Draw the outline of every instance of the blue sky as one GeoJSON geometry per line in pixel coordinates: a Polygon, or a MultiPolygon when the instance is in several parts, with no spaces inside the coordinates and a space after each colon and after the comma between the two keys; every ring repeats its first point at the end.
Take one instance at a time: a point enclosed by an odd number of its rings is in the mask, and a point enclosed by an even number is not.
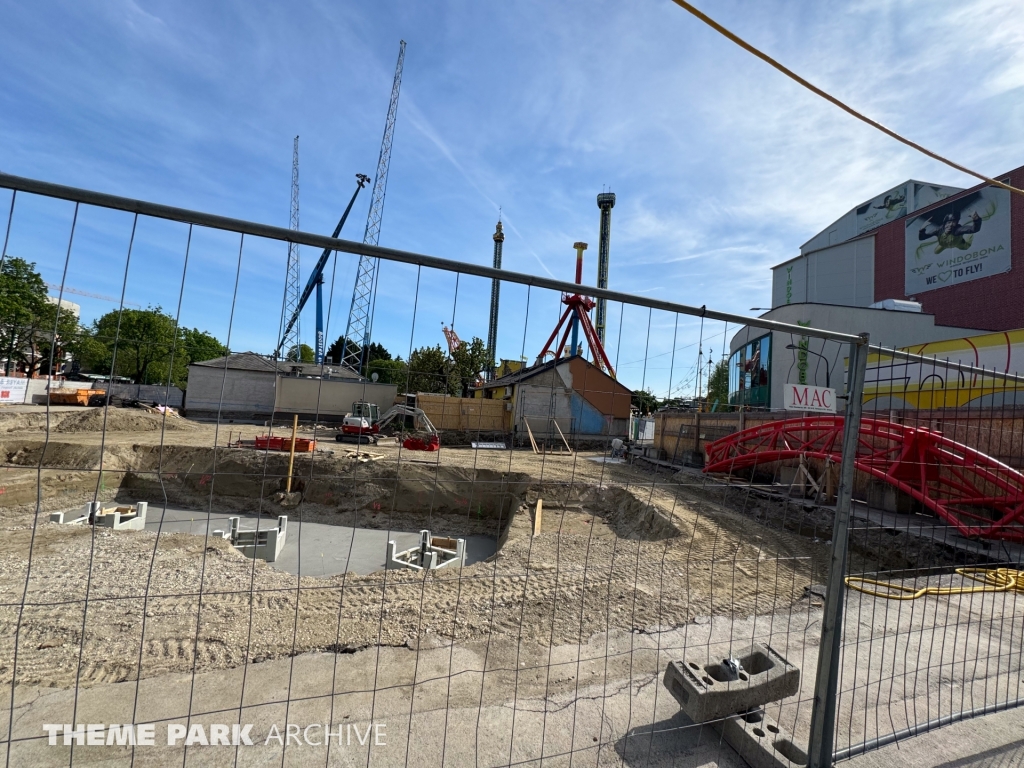
{"type": "MultiPolygon", "coordinates": [[[[576,239],[590,242],[584,282],[595,283],[598,217],[595,197],[606,184],[619,197],[613,213],[611,288],[741,313],[770,302],[770,266],[795,255],[799,245],[851,207],[909,177],[966,187],[971,180],[863,126],[749,56],[666,0],[479,3],[473,2],[282,3],[115,0],[94,3],[0,0],[0,170],[12,173],[287,227],[292,138],[301,135],[301,228],[329,234],[351,193],[356,172],[374,173],[399,39],[409,42],[380,244],[488,265],[499,205],[506,225],[504,268],[572,279],[576,239]]],[[[969,166],[992,175],[1024,164],[1024,18],[1013,1],[708,2],[703,10],[807,77],[890,127],[969,166]]],[[[187,229],[181,225],[142,219],[126,269],[131,216],[82,208],[68,265],[66,285],[176,312],[181,298],[181,322],[230,338],[232,349],[272,350],[279,323],[286,247],[248,239],[240,256],[237,236],[196,230],[181,291],[187,229]]],[[[403,358],[412,345],[443,343],[440,324],[454,317],[459,335],[486,337],[488,282],[449,274],[423,273],[417,301],[415,268],[384,265],[376,307],[374,337],[403,358]]],[[[626,307],[620,331],[618,306],[611,306],[609,351],[629,386],[691,391],[700,321],[626,307]]],[[[35,261],[48,281],[61,282],[73,206],[28,197],[18,200],[8,252],[35,261]]],[[[533,291],[527,318],[525,288],[503,287],[499,355],[535,357],[557,318],[557,297],[533,291]]],[[[328,339],[344,331],[356,261],[345,254],[337,262],[328,339]]],[[[343,235],[361,240],[369,195],[364,192],[343,235]]],[[[75,295],[88,322],[116,305],[75,295]]],[[[704,327],[704,348],[722,354],[722,323],[704,327]]],[[[313,314],[306,311],[302,336],[312,344],[313,314]]],[[[302,249],[304,276],[318,254],[302,249]]]]}

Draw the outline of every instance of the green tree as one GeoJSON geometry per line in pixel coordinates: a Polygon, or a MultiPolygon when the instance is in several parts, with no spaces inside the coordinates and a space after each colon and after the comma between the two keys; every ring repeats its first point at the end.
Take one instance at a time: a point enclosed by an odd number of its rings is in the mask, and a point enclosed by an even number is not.
{"type": "Polygon", "coordinates": [[[73,314],[65,309],[59,311],[56,303],[48,299],[46,287],[39,273],[35,271],[35,264],[16,257],[8,257],[0,270],[0,351],[7,359],[4,373],[11,374],[14,364],[23,364],[28,376],[44,370],[49,373],[49,359],[53,356],[55,368],[59,368],[66,352],[76,348],[84,334],[73,314]]]}
{"type": "Polygon", "coordinates": [[[101,363],[103,373],[130,377],[135,384],[149,383],[149,375],[154,374],[154,380],[165,379],[176,337],[175,320],[158,306],[142,310],[124,308],[107,313],[94,322],[94,334],[107,350],[106,358],[101,363]]]}
{"type": "Polygon", "coordinates": [[[367,375],[368,366],[371,361],[388,361],[393,359],[391,353],[382,345],[376,342],[371,342],[366,348],[366,353],[362,355],[362,347],[357,342],[346,340],[343,335],[337,338],[326,351],[325,356],[330,357],[335,365],[339,365],[345,359],[346,355],[358,358],[361,362],[361,373],[367,375]]]}
{"type": "Polygon", "coordinates": [[[309,345],[302,343],[297,348],[294,346],[289,350],[286,356],[286,360],[292,362],[311,363],[315,363],[315,352],[309,345]]]}
{"type": "Polygon", "coordinates": [[[408,376],[408,366],[400,357],[394,360],[384,359],[375,359],[368,364],[366,375],[371,378],[375,372],[378,376],[377,383],[392,384],[398,386],[400,392],[405,392],[408,376]]]}
{"type": "Polygon", "coordinates": [[[632,394],[631,405],[639,409],[640,413],[645,415],[653,412],[658,406],[658,400],[652,391],[649,389],[636,391],[632,394]]]}
{"type": "Polygon", "coordinates": [[[99,373],[127,376],[139,384],[165,384],[169,379],[172,384],[186,388],[189,365],[219,357],[227,353],[227,348],[212,335],[196,328],[175,328],[176,320],[158,306],[142,310],[127,309],[115,310],[100,317],[93,323],[93,339],[82,345],[90,351],[86,357],[89,370],[99,373]]]}
{"type": "Polygon", "coordinates": [[[485,343],[479,337],[473,337],[470,342],[464,342],[457,348],[452,356],[452,366],[449,378],[449,393],[458,396],[468,396],[470,386],[479,378],[480,372],[488,368],[490,360],[485,343]]]}
{"type": "Polygon", "coordinates": [[[718,410],[723,410],[727,409],[728,403],[728,385],[729,387],[728,377],[729,369],[727,360],[723,359],[718,362],[714,367],[710,376],[707,395],[707,400],[709,408],[718,402],[718,410]]]}
{"type": "Polygon", "coordinates": [[[358,355],[360,348],[357,344],[347,341],[343,335],[337,338],[327,349],[325,356],[331,358],[333,365],[340,365],[345,358],[347,354],[354,355],[358,355]]]}
{"type": "Polygon", "coordinates": [[[409,383],[407,391],[411,393],[419,392],[436,393],[448,393],[449,359],[438,344],[432,347],[423,347],[413,350],[410,356],[408,370],[409,383]]]}
{"type": "Polygon", "coordinates": [[[195,328],[189,329],[183,328],[179,329],[180,339],[179,345],[176,351],[176,358],[180,357],[186,372],[189,365],[221,357],[227,353],[227,348],[217,339],[207,332],[195,328]]]}

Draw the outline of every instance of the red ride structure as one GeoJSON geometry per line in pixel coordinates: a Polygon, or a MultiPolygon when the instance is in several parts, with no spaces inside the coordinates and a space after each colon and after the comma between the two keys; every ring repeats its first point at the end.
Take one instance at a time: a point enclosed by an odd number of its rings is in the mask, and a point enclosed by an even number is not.
{"type": "MultiPolygon", "coordinates": [[[[579,348],[577,332],[581,328],[593,354],[596,364],[614,378],[615,372],[595,329],[590,319],[589,312],[597,304],[591,299],[578,293],[573,295],[564,295],[561,302],[567,306],[537,359],[537,364],[543,362],[545,356],[551,352],[557,361],[562,355],[571,331],[572,345],[569,356],[579,354],[579,348]],[[557,347],[552,351],[551,346],[564,324],[565,330],[557,347]]],[[[577,252],[576,281],[578,285],[582,285],[583,252],[587,247],[586,243],[578,242],[573,245],[577,252]]]]}
{"type": "MultiPolygon", "coordinates": [[[[988,455],[946,437],[937,431],[874,419],[862,419],[855,465],[856,469],[892,485],[920,502],[966,537],[1005,540],[1024,543],[1024,474],[988,455]]],[[[707,462],[704,471],[710,473],[728,473],[766,463],[801,458],[841,460],[843,416],[822,416],[773,421],[732,434],[706,445],[707,462]]]]}

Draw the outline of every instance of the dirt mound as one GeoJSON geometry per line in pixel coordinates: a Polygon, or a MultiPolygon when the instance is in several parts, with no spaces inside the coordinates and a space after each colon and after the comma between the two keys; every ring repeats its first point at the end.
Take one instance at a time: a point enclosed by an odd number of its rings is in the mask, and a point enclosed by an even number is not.
{"type": "Polygon", "coordinates": [[[177,416],[150,413],[144,410],[119,408],[90,408],[81,412],[67,415],[54,430],[61,433],[106,432],[145,432],[165,430],[170,431],[194,431],[201,428],[198,424],[177,416]]]}
{"type": "MultiPolygon", "coordinates": [[[[47,415],[44,409],[37,412],[0,411],[0,433],[35,431],[45,431],[47,427],[47,415]]],[[[48,426],[52,429],[64,418],[65,414],[61,412],[51,412],[48,426]]]]}

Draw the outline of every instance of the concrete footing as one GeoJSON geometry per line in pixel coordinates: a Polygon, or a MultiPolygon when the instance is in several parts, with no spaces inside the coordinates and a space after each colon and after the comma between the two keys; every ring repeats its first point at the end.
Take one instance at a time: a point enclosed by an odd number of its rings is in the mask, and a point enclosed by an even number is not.
{"type": "Polygon", "coordinates": [[[395,540],[388,541],[387,568],[404,568],[416,570],[432,570],[450,566],[461,567],[465,565],[466,555],[465,540],[439,537],[433,537],[429,530],[421,530],[419,546],[398,552],[395,540]]]}
{"type": "Polygon", "coordinates": [[[269,563],[276,561],[286,541],[288,516],[279,516],[277,526],[272,528],[240,529],[240,517],[229,517],[229,531],[215,530],[213,533],[227,539],[232,546],[247,557],[262,559],[269,563]]]}
{"type": "Polygon", "coordinates": [[[75,524],[92,525],[120,530],[144,530],[148,508],[148,502],[139,502],[133,505],[105,505],[101,502],[88,502],[82,507],[69,512],[63,512],[51,513],[49,517],[50,521],[58,524],[75,524]]]}
{"type": "Polygon", "coordinates": [[[668,663],[663,682],[687,715],[696,723],[723,718],[736,713],[748,711],[795,694],[799,691],[800,671],[765,643],[757,643],[737,653],[734,659],[715,660],[693,656],[668,663]]]}

